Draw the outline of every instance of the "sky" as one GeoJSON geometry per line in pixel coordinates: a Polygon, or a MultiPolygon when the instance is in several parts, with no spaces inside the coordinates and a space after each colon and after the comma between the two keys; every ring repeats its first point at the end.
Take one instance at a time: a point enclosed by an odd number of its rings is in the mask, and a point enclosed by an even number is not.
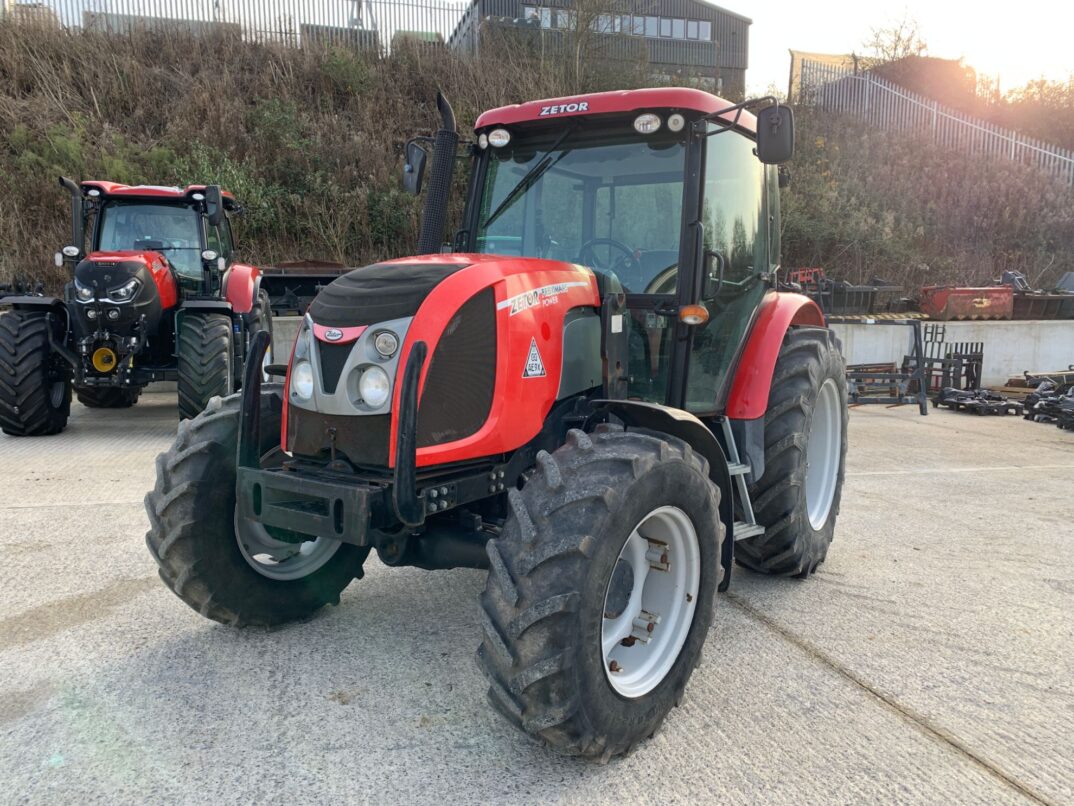
{"type": "Polygon", "coordinates": [[[962,58],[980,74],[999,78],[1005,91],[1037,78],[1066,79],[1074,75],[1074,0],[1043,2],[1036,0],[1017,2],[993,0],[903,0],[886,4],[859,0],[718,0],[717,4],[752,19],[747,87],[751,93],[763,92],[772,84],[786,92],[789,67],[788,49],[828,53],[866,52],[863,44],[872,29],[890,27],[905,16],[917,21],[929,55],[946,58],[962,58]]]}

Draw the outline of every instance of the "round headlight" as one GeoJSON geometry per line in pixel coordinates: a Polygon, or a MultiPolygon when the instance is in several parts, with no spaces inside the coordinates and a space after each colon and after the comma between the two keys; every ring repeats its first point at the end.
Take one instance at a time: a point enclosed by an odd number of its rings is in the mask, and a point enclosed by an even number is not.
{"type": "Polygon", "coordinates": [[[675,113],[670,115],[667,122],[668,128],[673,132],[678,132],[682,130],[685,124],[685,119],[682,114],[675,113]]]}
{"type": "Polygon", "coordinates": [[[97,310],[94,308],[90,308],[86,311],[86,315],[88,319],[93,320],[97,318],[97,310]]]}
{"type": "Polygon", "coordinates": [[[386,372],[379,367],[373,366],[364,370],[358,385],[359,393],[364,403],[372,408],[379,408],[387,402],[390,394],[390,381],[386,372]]]}
{"type": "Polygon", "coordinates": [[[491,131],[488,135],[488,144],[496,148],[500,148],[506,146],[510,141],[511,137],[509,132],[504,129],[498,129],[491,131]]]}
{"type": "Polygon", "coordinates": [[[73,245],[67,245],[62,248],[63,255],[70,258],[74,258],[78,256],[80,251],[78,247],[73,245]]]}
{"type": "Polygon", "coordinates": [[[374,346],[378,354],[385,358],[389,358],[394,355],[399,346],[398,339],[395,334],[389,331],[382,331],[375,336],[374,342],[374,346]]]}
{"type": "Polygon", "coordinates": [[[214,261],[218,258],[218,253],[214,250],[210,249],[207,249],[202,251],[201,255],[204,261],[214,261]]]}
{"type": "Polygon", "coordinates": [[[119,309],[114,308],[107,311],[107,315],[108,319],[114,321],[119,319],[121,314],[119,309]]]}
{"type": "Polygon", "coordinates": [[[636,131],[642,134],[649,134],[657,132],[661,125],[661,120],[658,115],[651,113],[645,113],[638,116],[635,120],[633,125],[636,131]]]}
{"type": "Polygon", "coordinates": [[[93,290],[89,287],[76,282],[76,292],[79,299],[89,301],[93,296],[93,290]]]}
{"type": "Polygon", "coordinates": [[[313,396],[314,381],[312,367],[310,363],[304,359],[295,364],[292,369],[290,381],[290,387],[293,394],[302,399],[309,399],[313,396]]]}

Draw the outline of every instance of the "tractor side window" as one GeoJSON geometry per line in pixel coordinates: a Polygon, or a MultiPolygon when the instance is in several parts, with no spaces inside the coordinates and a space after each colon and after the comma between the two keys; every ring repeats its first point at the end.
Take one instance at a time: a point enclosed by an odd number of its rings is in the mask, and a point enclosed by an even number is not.
{"type": "Polygon", "coordinates": [[[766,170],[753,153],[754,141],[734,131],[726,131],[707,138],[702,208],[705,249],[722,255],[723,273],[719,276],[719,259],[709,260],[711,276],[703,304],[709,309],[710,319],[706,324],[695,329],[688,376],[686,402],[687,409],[696,413],[713,413],[722,397],[730,369],[745,337],[753,314],[767,288],[763,277],[769,270],[769,227],[765,190],[766,170]]]}
{"type": "Polygon", "coordinates": [[[211,249],[215,251],[226,259],[230,257],[231,249],[231,242],[229,229],[224,223],[217,227],[207,227],[206,236],[207,248],[211,249]]]}

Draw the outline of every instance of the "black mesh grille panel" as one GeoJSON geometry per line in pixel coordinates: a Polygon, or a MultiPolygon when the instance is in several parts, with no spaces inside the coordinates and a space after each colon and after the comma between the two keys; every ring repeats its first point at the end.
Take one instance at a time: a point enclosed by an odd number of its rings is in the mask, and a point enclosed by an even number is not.
{"type": "Polygon", "coordinates": [[[493,292],[490,287],[473,297],[463,305],[448,324],[433,353],[419,407],[417,422],[417,445],[423,447],[451,442],[472,435],[484,424],[489,414],[494,390],[497,346],[496,337],[495,304],[493,292]]]}
{"type": "Polygon", "coordinates": [[[354,342],[343,344],[326,343],[318,340],[317,344],[324,391],[329,394],[334,394],[344,365],[354,346],[354,342]]]}

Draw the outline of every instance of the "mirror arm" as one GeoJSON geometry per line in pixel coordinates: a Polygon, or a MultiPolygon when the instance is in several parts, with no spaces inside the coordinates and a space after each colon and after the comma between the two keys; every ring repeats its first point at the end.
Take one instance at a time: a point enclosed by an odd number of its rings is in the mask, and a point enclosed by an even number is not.
{"type": "Polygon", "coordinates": [[[773,96],[764,96],[764,97],[749,99],[740,103],[721,109],[700,118],[694,123],[695,130],[707,136],[718,134],[737,126],[743,111],[766,102],[771,104],[780,105],[778,100],[773,96]],[[706,122],[715,122],[723,124],[722,128],[709,132],[702,131],[706,122]],[[734,119],[729,122],[722,120],[730,112],[736,112],[734,119]]]}

